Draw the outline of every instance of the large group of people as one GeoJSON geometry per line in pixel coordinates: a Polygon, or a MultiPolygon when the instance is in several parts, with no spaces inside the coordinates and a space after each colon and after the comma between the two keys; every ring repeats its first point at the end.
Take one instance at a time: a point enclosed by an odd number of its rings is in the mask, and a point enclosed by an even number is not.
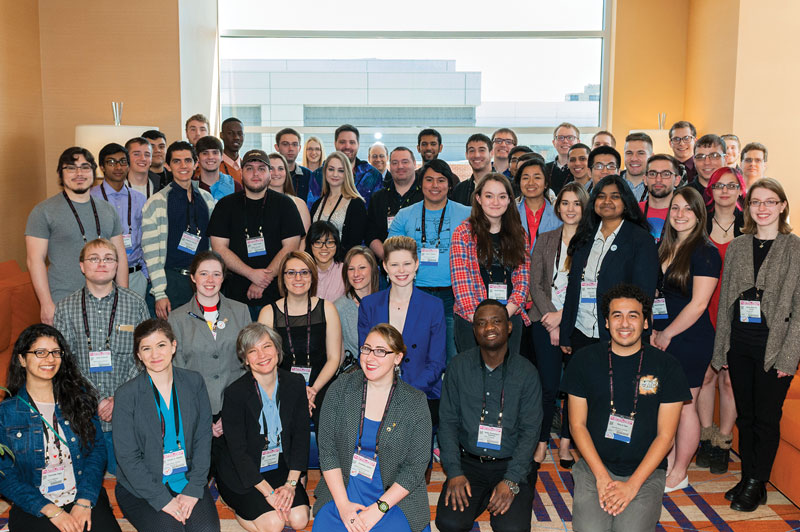
{"type": "Polygon", "coordinates": [[[358,159],[360,131],[348,123],[336,129],[333,152],[327,153],[321,140],[287,128],[275,133],[275,152],[254,149],[240,155],[245,133],[241,120],[228,117],[214,138],[205,117],[196,114],[186,122],[186,139],[169,143],[159,131],[103,147],[97,157],[82,147],[67,148],[57,162],[62,191],[33,208],[25,232],[28,265],[43,322],[28,327],[14,343],[6,399],[0,405],[0,443],[12,452],[0,454],[0,493],[11,502],[10,531],[119,530],[103,485],[104,472],[116,475],[115,498],[124,516],[139,531],[220,531],[211,480],[241,526],[251,532],[305,528],[314,514],[314,529],[354,532],[430,530],[431,517],[426,486],[434,459],[446,474],[435,517],[438,530],[467,532],[486,509],[494,530],[530,530],[538,467],[547,459],[553,426],[560,432],[556,464],[574,475],[574,530],[653,531],[660,515],[662,493],[687,487],[691,460],[717,474],[727,472],[734,424],[738,425],[742,479],[725,494],[735,511],[755,511],[763,503],[778,444],[782,405],[800,358],[800,240],[790,232],[788,199],[779,181],[766,176],[767,147],[754,141],[743,146],[735,135],[698,134],[691,122],[679,121],[669,131],[672,154],[654,154],[650,136],[632,132],[619,153],[614,135],[604,130],[582,144],[578,127],[562,122],[552,132],[556,158],[548,162],[507,128],[468,137],[464,154],[473,174],[462,181],[440,156],[444,140],[436,129],[420,130],[417,149],[372,145],[367,161],[358,159]],[[319,485],[308,491],[307,470],[321,469],[319,485]],[[712,423],[718,394],[719,424],[712,423]]]}

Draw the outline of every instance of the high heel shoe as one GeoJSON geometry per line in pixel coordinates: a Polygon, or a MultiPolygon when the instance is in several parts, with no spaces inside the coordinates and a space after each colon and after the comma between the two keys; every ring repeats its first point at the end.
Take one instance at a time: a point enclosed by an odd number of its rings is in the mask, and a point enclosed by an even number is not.
{"type": "Polygon", "coordinates": [[[573,467],[575,463],[575,459],[561,459],[560,457],[559,462],[561,468],[569,470],[573,467]]]}

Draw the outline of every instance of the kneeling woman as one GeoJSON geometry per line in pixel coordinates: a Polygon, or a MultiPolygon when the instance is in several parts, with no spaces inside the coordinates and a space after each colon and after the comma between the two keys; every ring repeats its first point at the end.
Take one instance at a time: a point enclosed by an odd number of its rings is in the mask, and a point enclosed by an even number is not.
{"type": "Polygon", "coordinates": [[[340,376],[331,387],[324,403],[318,437],[320,462],[323,476],[316,490],[314,530],[324,530],[418,532],[429,528],[430,513],[424,473],[430,457],[431,422],[424,394],[396,377],[396,369],[407,352],[401,334],[389,324],[381,324],[372,328],[360,350],[360,370],[340,376]]]}
{"type": "Polygon", "coordinates": [[[12,396],[0,404],[0,444],[7,446],[13,454],[4,453],[0,460],[0,493],[13,504],[9,514],[9,530],[25,532],[50,531],[83,531],[86,525],[95,530],[120,531],[102,484],[106,461],[105,443],[97,414],[97,398],[91,394],[92,387],[82,375],[61,333],[50,325],[36,324],[24,330],[14,345],[7,384],[12,396]]]}
{"type": "Polygon", "coordinates": [[[137,530],[180,531],[220,531],[220,524],[214,501],[207,486],[212,438],[210,402],[202,376],[194,371],[173,367],[172,361],[177,348],[175,336],[168,322],[162,319],[149,319],[138,325],[134,332],[134,352],[138,362],[146,370],[117,389],[112,426],[114,446],[118,464],[116,497],[123,514],[137,530]]]}
{"type": "Polygon", "coordinates": [[[309,499],[302,485],[298,483],[302,472],[307,469],[309,450],[309,419],[304,377],[278,367],[282,359],[281,336],[262,323],[253,323],[242,329],[237,338],[237,355],[248,371],[225,390],[222,414],[225,445],[221,452],[216,483],[225,502],[234,509],[238,523],[249,532],[282,531],[286,525],[296,530],[304,529],[309,519],[309,499]]]}

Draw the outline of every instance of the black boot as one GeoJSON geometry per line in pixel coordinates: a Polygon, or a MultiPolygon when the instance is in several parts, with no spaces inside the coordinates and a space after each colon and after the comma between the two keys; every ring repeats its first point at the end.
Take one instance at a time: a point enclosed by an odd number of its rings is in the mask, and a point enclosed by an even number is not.
{"type": "Polygon", "coordinates": [[[766,504],[767,495],[764,481],[753,479],[746,479],[741,490],[729,507],[734,510],[745,512],[751,512],[756,510],[760,504],[766,504]]]}
{"type": "Polygon", "coordinates": [[[710,472],[717,475],[727,473],[728,469],[730,454],[730,449],[725,449],[718,447],[713,447],[710,456],[710,472]]]}
{"type": "Polygon", "coordinates": [[[729,501],[733,501],[739,494],[743,487],[745,482],[745,478],[741,478],[739,482],[725,493],[725,499],[729,501]]]}
{"type": "Polygon", "coordinates": [[[711,462],[711,456],[713,448],[710,440],[702,440],[701,438],[699,448],[696,455],[696,466],[702,468],[708,468],[711,462]]]}

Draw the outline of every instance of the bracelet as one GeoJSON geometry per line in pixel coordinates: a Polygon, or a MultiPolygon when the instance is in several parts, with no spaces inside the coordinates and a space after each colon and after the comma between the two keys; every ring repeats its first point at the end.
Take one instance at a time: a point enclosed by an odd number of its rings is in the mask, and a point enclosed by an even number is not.
{"type": "Polygon", "coordinates": [[[78,506],[87,509],[92,509],[92,507],[90,504],[88,505],[78,502],[73,502],[74,506],[78,506]]]}
{"type": "Polygon", "coordinates": [[[60,508],[58,512],[51,516],[48,516],[48,519],[51,520],[57,517],[63,513],[64,513],[64,509],[62,508],[60,508]]]}

